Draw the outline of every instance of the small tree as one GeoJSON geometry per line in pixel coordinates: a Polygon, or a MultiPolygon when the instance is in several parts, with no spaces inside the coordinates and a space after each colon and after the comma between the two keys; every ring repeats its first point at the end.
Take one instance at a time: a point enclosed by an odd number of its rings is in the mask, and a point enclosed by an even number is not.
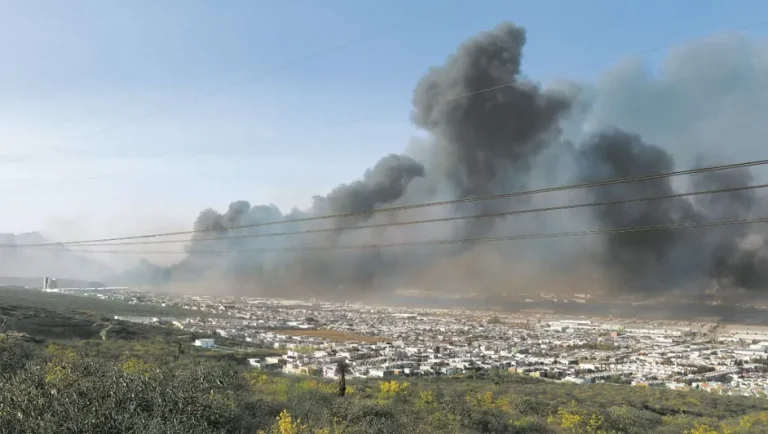
{"type": "Polygon", "coordinates": [[[338,388],[338,397],[344,397],[346,393],[346,375],[351,372],[351,367],[345,360],[341,360],[336,363],[335,374],[339,377],[338,388]]]}

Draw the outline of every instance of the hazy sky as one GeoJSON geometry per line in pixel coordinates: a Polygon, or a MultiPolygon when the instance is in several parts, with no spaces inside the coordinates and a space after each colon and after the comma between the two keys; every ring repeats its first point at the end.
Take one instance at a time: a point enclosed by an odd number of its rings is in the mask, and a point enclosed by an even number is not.
{"type": "MultiPolygon", "coordinates": [[[[462,40],[508,19],[527,28],[529,38],[523,65],[526,75],[544,83],[563,76],[592,80],[622,56],[713,32],[743,26],[768,17],[768,2],[759,0],[537,1],[490,0],[436,1],[285,0],[213,1],[183,0],[84,1],[0,0],[0,194],[3,198],[0,232],[44,231],[60,239],[188,228],[200,210],[206,207],[225,208],[231,201],[245,199],[254,204],[273,202],[284,210],[309,205],[312,194],[323,194],[339,183],[353,180],[386,153],[402,151],[415,131],[408,121],[412,88],[429,66],[441,64],[462,40]]],[[[768,25],[747,31],[756,36],[768,35],[768,25]]],[[[646,57],[652,65],[664,54],[660,52],[646,57]]]]}

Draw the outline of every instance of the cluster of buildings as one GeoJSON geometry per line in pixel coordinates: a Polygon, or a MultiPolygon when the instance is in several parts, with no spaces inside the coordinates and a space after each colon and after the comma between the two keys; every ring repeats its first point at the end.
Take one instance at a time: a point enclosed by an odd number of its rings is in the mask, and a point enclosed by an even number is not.
{"type": "MultiPolygon", "coordinates": [[[[339,304],[316,301],[305,302],[249,298],[181,297],[151,296],[149,302],[186,308],[210,314],[199,318],[165,319],[186,330],[211,335],[212,340],[199,346],[216,349],[213,340],[218,336],[250,342],[253,346],[280,350],[283,355],[249,360],[255,368],[299,375],[316,375],[335,377],[335,364],[342,359],[351,365],[352,376],[384,378],[402,376],[473,375],[486,371],[507,372],[559,381],[579,383],[614,382],[641,386],[707,390],[715,393],[764,396],[768,390],[768,327],[750,326],[725,326],[714,322],[704,323],[629,320],[581,317],[565,318],[543,313],[495,313],[456,309],[415,309],[373,306],[351,303],[339,304]]],[[[148,319],[122,318],[142,322],[148,319]]]]}
{"type": "Polygon", "coordinates": [[[128,287],[111,287],[99,286],[65,287],[61,287],[58,280],[52,277],[44,277],[42,283],[41,289],[43,292],[66,293],[88,293],[99,294],[111,291],[117,291],[128,290],[128,287]]]}

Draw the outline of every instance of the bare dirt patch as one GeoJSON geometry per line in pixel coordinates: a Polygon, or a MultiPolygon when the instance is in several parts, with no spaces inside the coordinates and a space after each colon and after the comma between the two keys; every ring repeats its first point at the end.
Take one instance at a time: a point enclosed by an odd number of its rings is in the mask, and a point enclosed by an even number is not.
{"type": "Polygon", "coordinates": [[[382,337],[361,335],[359,334],[334,330],[321,329],[317,330],[301,330],[291,329],[289,330],[275,330],[274,332],[279,334],[293,336],[315,337],[338,342],[346,342],[351,341],[371,343],[391,341],[391,339],[382,337]]]}

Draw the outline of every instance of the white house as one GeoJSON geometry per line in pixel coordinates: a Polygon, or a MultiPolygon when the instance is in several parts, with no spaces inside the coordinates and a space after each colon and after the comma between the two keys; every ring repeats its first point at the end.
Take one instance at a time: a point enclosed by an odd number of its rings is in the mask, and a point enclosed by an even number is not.
{"type": "Polygon", "coordinates": [[[215,340],[211,338],[207,338],[203,339],[196,339],[193,345],[203,348],[211,348],[215,346],[215,340]]]}

